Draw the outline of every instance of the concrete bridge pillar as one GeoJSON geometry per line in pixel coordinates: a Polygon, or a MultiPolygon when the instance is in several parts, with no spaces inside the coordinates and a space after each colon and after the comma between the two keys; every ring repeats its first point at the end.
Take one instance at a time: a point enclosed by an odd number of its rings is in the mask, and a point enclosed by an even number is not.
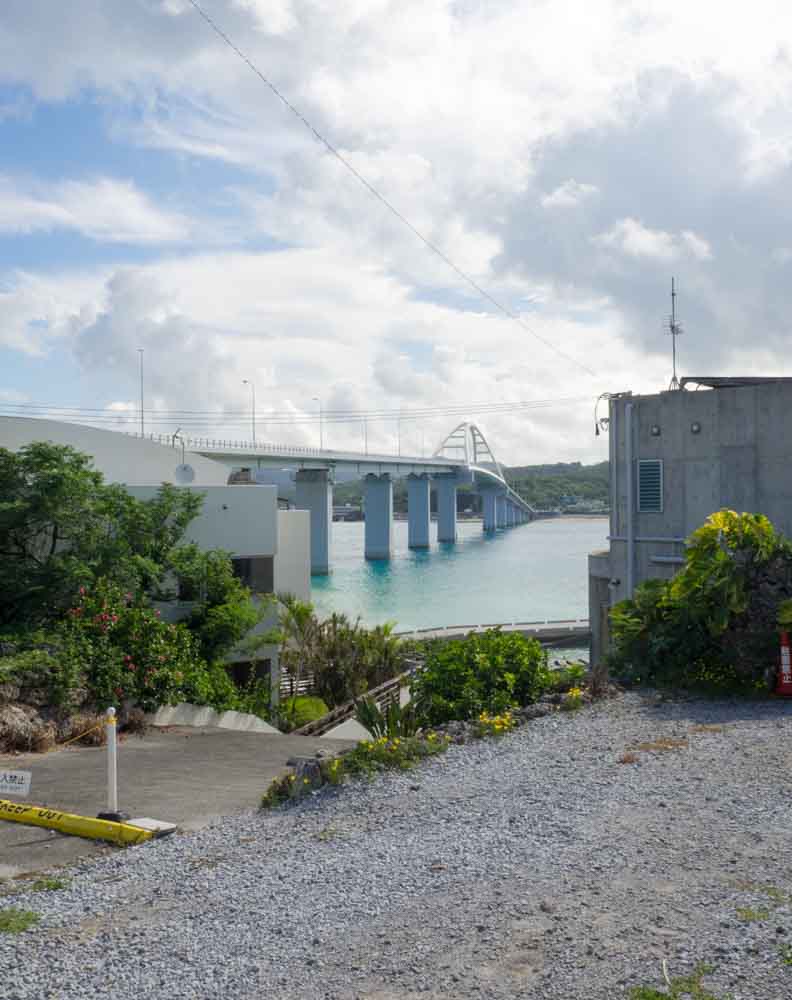
{"type": "Polygon", "coordinates": [[[438,476],[435,480],[437,496],[438,531],[438,542],[455,542],[457,537],[456,527],[457,505],[457,480],[455,476],[438,476]]]}
{"type": "Polygon", "coordinates": [[[302,469],[297,471],[295,478],[296,488],[295,505],[297,509],[310,511],[310,549],[312,574],[325,575],[329,574],[329,558],[332,518],[332,484],[329,469],[302,469]]]}
{"type": "Polygon", "coordinates": [[[425,549],[430,547],[430,481],[428,475],[411,475],[407,477],[408,499],[408,545],[410,549],[425,549]]]}
{"type": "Polygon", "coordinates": [[[483,510],[483,528],[484,532],[490,533],[495,531],[497,526],[497,493],[490,489],[482,492],[483,510]]]}
{"type": "Polygon", "coordinates": [[[393,485],[389,474],[378,475],[370,474],[365,477],[365,558],[374,560],[379,559],[389,559],[392,551],[393,529],[393,485]]]}
{"type": "Polygon", "coordinates": [[[496,525],[499,530],[506,526],[506,506],[507,502],[504,495],[498,495],[496,503],[496,525]]]}

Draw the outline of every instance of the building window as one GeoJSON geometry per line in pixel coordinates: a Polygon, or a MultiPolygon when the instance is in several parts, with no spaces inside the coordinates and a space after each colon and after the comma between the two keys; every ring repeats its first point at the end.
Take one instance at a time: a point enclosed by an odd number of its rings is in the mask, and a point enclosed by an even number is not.
{"type": "Polygon", "coordinates": [[[272,593],[274,589],[274,559],[270,556],[232,558],[232,562],[234,573],[246,587],[255,593],[272,593]]]}
{"type": "Polygon", "coordinates": [[[663,509],[663,464],[661,460],[638,460],[638,512],[656,512],[661,513],[663,509]]]}

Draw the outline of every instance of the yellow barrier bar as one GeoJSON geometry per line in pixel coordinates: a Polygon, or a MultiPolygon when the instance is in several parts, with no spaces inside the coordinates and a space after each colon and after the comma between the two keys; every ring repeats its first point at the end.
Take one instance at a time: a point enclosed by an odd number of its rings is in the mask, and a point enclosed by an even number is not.
{"type": "Polygon", "coordinates": [[[155,832],[128,824],[114,822],[62,812],[42,807],[28,805],[0,799],[0,820],[4,820],[53,829],[65,834],[87,838],[106,840],[121,845],[137,844],[151,839],[155,832]]]}

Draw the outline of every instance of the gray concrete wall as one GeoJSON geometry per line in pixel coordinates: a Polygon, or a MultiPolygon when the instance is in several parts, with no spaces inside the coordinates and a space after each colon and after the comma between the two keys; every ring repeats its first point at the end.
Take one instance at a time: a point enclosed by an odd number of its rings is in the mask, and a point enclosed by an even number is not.
{"type": "Polygon", "coordinates": [[[612,463],[611,574],[622,582],[611,590],[615,601],[626,596],[627,532],[626,406],[633,404],[633,452],[636,465],[635,485],[637,494],[637,462],[641,459],[660,459],[663,463],[663,512],[651,513],[634,511],[635,556],[634,577],[635,585],[648,578],[669,578],[678,568],[685,549],[683,542],[711,513],[723,507],[766,514],[780,530],[792,537],[792,385],[785,383],[770,384],[712,390],[666,392],[651,396],[622,397],[611,402],[611,457],[612,463]]]}
{"type": "Polygon", "coordinates": [[[289,593],[304,601],[310,601],[311,595],[310,512],[306,510],[278,510],[277,515],[277,525],[278,537],[274,568],[274,593],[289,593]]]}
{"type": "Polygon", "coordinates": [[[589,573],[589,620],[591,629],[590,652],[590,664],[594,667],[599,662],[603,653],[607,648],[609,638],[607,620],[607,610],[610,605],[611,575],[610,554],[608,550],[590,554],[588,559],[589,573]]]}

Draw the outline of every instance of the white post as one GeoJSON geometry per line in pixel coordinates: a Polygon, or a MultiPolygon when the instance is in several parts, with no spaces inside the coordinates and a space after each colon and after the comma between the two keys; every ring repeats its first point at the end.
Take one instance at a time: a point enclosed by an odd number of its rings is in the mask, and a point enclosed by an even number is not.
{"type": "Polygon", "coordinates": [[[117,775],[117,721],[115,708],[111,707],[107,709],[106,718],[107,754],[107,776],[108,780],[107,795],[107,813],[118,814],[117,775]]]}

